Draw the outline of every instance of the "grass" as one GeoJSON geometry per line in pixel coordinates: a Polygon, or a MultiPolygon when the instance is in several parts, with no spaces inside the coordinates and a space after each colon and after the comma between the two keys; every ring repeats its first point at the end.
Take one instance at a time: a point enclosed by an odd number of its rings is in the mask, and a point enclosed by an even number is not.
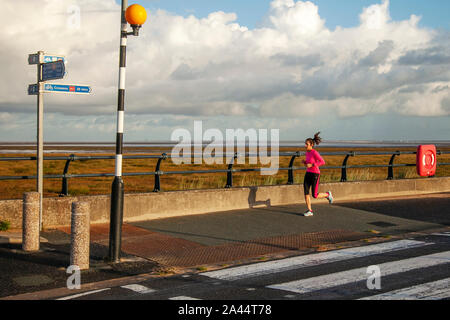
{"type": "Polygon", "coordinates": [[[204,266],[200,266],[196,268],[197,271],[204,272],[208,270],[208,268],[204,266]]]}
{"type": "MultiPolygon", "coordinates": [[[[223,188],[227,181],[227,172],[203,174],[161,175],[161,191],[223,188]]],[[[69,191],[70,195],[87,195],[110,194],[113,177],[95,178],[74,178],[68,179],[69,191]]],[[[258,172],[233,172],[233,187],[287,184],[288,176],[288,170],[281,170],[273,175],[262,175],[258,172]]],[[[0,199],[22,199],[23,193],[36,190],[36,180],[7,180],[0,182],[0,199]]],[[[114,159],[103,160],[77,161],[71,162],[69,170],[69,174],[96,173],[114,173],[114,159]]],[[[1,161],[0,166],[0,176],[13,176],[36,175],[36,161],[1,161]]],[[[387,176],[387,167],[381,168],[347,168],[347,181],[385,180],[387,176]]],[[[124,176],[125,193],[143,193],[152,192],[154,188],[154,176],[124,176]]],[[[226,169],[228,164],[184,164],[180,166],[174,164],[169,158],[161,163],[161,171],[176,171],[226,169]]],[[[155,170],[157,159],[129,159],[124,161],[123,172],[149,172],[155,170]]],[[[389,164],[390,155],[382,156],[371,156],[357,155],[348,159],[348,165],[389,164]]],[[[44,197],[57,197],[62,189],[62,179],[45,179],[44,184],[44,197]]],[[[44,162],[44,174],[62,174],[64,167],[65,161],[49,160],[44,162]]],[[[321,183],[339,182],[341,178],[341,169],[322,169],[321,183]]],[[[394,179],[405,179],[418,178],[414,167],[394,168],[394,179]]],[[[341,166],[345,156],[324,156],[327,166],[341,166]]],[[[395,164],[415,163],[415,155],[402,155],[396,157],[395,164]]],[[[268,167],[270,165],[248,164],[248,158],[245,164],[235,164],[234,169],[268,167]]],[[[294,174],[294,184],[302,184],[305,170],[296,170],[294,174]]],[[[442,166],[438,168],[436,176],[450,176],[450,166],[442,166]]],[[[290,157],[280,157],[279,164],[280,168],[285,168],[289,166],[290,157]]],[[[319,152],[349,151],[348,149],[330,148],[318,148],[319,152]]],[[[450,155],[442,155],[437,157],[439,162],[450,163],[450,155]]],[[[287,152],[304,151],[303,149],[280,149],[280,152],[287,152]]],[[[3,157],[12,156],[18,157],[31,155],[30,154],[4,154],[3,157]]],[[[294,166],[301,167],[303,158],[296,158],[294,166]]],[[[399,149],[384,148],[375,151],[393,152],[399,149]]],[[[399,151],[415,151],[415,148],[404,148],[399,151]]],[[[366,152],[370,149],[355,149],[351,151],[366,152]]],[[[126,150],[126,154],[131,155],[134,150],[126,150]]],[[[68,156],[70,152],[66,154],[51,154],[53,155],[68,156]]],[[[146,154],[152,154],[152,150],[146,150],[146,154]]],[[[443,151],[449,151],[450,148],[442,148],[443,151]]]]}
{"type": "Polygon", "coordinates": [[[10,222],[8,221],[0,221],[0,231],[5,231],[9,230],[10,226],[10,222]]]}

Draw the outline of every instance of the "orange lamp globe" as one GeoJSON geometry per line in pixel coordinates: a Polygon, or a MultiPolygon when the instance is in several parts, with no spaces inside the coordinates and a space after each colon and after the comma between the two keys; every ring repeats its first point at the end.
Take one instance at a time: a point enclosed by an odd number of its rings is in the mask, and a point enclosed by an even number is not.
{"type": "Polygon", "coordinates": [[[127,22],[131,25],[139,25],[139,26],[144,24],[147,18],[147,14],[145,8],[142,6],[138,4],[133,4],[127,8],[125,15],[127,22]]]}

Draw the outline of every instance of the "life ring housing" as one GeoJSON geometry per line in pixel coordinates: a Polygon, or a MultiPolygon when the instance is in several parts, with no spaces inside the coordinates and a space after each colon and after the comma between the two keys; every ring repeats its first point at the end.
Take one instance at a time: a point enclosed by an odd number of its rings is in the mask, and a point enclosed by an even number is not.
{"type": "Polygon", "coordinates": [[[430,176],[434,176],[436,171],[437,163],[436,153],[436,149],[435,145],[420,145],[417,150],[416,161],[416,166],[418,175],[423,177],[430,176]]]}

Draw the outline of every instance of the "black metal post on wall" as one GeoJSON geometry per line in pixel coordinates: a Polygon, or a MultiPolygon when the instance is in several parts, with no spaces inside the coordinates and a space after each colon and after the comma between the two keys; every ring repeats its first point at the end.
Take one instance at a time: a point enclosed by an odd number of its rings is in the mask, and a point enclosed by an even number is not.
{"type": "Polygon", "coordinates": [[[63,175],[62,184],[62,188],[61,192],[59,196],[62,197],[67,196],[69,195],[68,188],[68,180],[66,176],[68,172],[69,168],[71,162],[75,160],[75,155],[73,154],[71,154],[67,160],[64,168],[63,175]]]}
{"type": "Polygon", "coordinates": [[[234,160],[237,159],[238,154],[236,153],[235,153],[228,166],[227,177],[227,183],[225,187],[226,188],[232,188],[233,184],[233,180],[232,171],[234,163],[234,160]]]}
{"type": "Polygon", "coordinates": [[[394,179],[393,170],[393,166],[395,158],[398,155],[400,155],[400,151],[396,151],[392,156],[389,163],[388,171],[388,175],[387,180],[392,180],[394,179]]]}
{"type": "Polygon", "coordinates": [[[153,192],[159,192],[161,191],[160,180],[160,175],[163,173],[160,171],[160,167],[162,160],[166,160],[167,158],[167,154],[165,153],[164,152],[158,160],[157,165],[155,171],[155,184],[153,192]]]}
{"type": "Polygon", "coordinates": [[[288,177],[288,183],[286,184],[290,185],[294,184],[294,180],[293,165],[296,158],[300,156],[300,152],[296,152],[292,157],[289,164],[288,177]]]}
{"type": "Polygon", "coordinates": [[[352,156],[352,158],[355,154],[355,152],[351,151],[350,152],[350,153],[346,155],[346,156],[343,162],[341,172],[341,182],[346,182],[347,180],[347,162],[349,157],[352,156]]]}

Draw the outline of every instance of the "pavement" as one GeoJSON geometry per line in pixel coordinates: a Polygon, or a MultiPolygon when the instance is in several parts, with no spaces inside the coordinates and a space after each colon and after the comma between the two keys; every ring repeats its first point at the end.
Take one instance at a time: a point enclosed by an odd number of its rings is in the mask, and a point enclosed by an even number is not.
{"type": "MultiPolygon", "coordinates": [[[[239,210],[128,223],[124,223],[122,231],[122,263],[112,264],[107,261],[109,238],[109,224],[91,225],[90,269],[81,272],[82,289],[87,290],[99,283],[124,282],[131,278],[148,277],[163,277],[173,274],[194,273],[237,265],[338,248],[363,245],[372,242],[389,241],[414,235],[450,230],[450,193],[442,193],[348,201],[337,201],[332,205],[320,200],[313,201],[314,217],[304,217],[300,214],[306,210],[305,205],[263,206],[239,210]]],[[[65,290],[68,277],[66,270],[70,263],[70,227],[42,231],[40,251],[32,253],[21,251],[21,230],[0,232],[0,299],[43,299],[57,296],[56,291],[65,290]]]]}

